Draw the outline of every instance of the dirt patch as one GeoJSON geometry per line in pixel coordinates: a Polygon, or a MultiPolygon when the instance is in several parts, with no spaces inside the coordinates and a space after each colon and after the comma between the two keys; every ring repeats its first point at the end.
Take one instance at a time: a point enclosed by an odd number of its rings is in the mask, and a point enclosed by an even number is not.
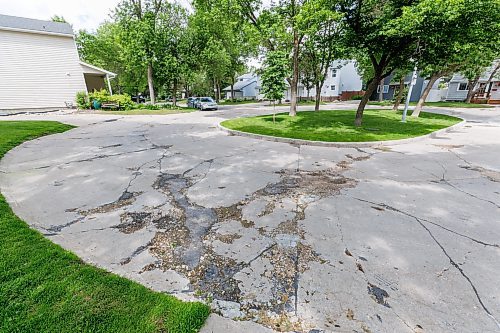
{"type": "Polygon", "coordinates": [[[108,213],[130,205],[137,199],[135,198],[143,193],[141,192],[131,192],[125,191],[116,201],[102,205],[92,209],[86,210],[79,210],[78,213],[83,216],[87,216],[95,214],[99,214],[108,213]]]}
{"type": "Polygon", "coordinates": [[[483,176],[494,182],[500,182],[500,172],[498,171],[492,170],[477,166],[471,166],[468,165],[464,166],[459,166],[464,169],[478,172],[483,176]]]}

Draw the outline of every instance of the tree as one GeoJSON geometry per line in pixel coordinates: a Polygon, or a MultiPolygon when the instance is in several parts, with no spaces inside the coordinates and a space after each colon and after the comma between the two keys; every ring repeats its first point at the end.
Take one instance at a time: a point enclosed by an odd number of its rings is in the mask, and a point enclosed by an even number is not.
{"type": "Polygon", "coordinates": [[[186,10],[178,4],[174,4],[166,3],[163,10],[158,14],[158,41],[155,46],[157,49],[156,53],[157,73],[158,80],[161,85],[168,87],[172,95],[173,105],[177,105],[177,94],[179,85],[181,80],[189,69],[190,62],[189,55],[190,50],[188,46],[187,35],[188,16],[186,10]]]}
{"type": "Polygon", "coordinates": [[[467,92],[466,103],[471,103],[472,98],[476,95],[479,86],[478,85],[480,78],[484,75],[489,75],[488,82],[487,81],[486,86],[490,83],[500,67],[498,62],[492,61],[497,58],[492,50],[488,49],[489,50],[481,50],[482,52],[471,58],[475,60],[473,63],[466,63],[462,68],[461,72],[468,80],[468,87],[467,92]]]}
{"type": "Polygon", "coordinates": [[[54,22],[64,23],[68,23],[64,17],[62,16],[57,15],[53,15],[51,18],[51,21],[54,22]]]}
{"type": "MultiPolygon", "coordinates": [[[[287,89],[286,80],[289,74],[288,57],[287,53],[283,51],[270,51],[267,55],[261,77],[262,83],[262,92],[266,98],[273,101],[273,105],[275,108],[275,101],[283,99],[283,92],[287,89]]],[[[273,122],[275,122],[275,112],[273,107],[273,122]]]]}
{"type": "Polygon", "coordinates": [[[204,57],[200,57],[199,62],[207,72],[207,76],[213,79],[216,93],[216,100],[221,98],[220,88],[223,82],[229,82],[231,86],[231,96],[234,97],[233,87],[235,82],[235,77],[245,69],[244,63],[249,56],[256,54],[259,42],[256,36],[255,30],[241,14],[241,10],[237,2],[230,0],[219,0],[215,1],[205,0],[197,0],[193,2],[195,13],[191,20],[196,27],[200,45],[202,45],[202,49],[201,53],[204,57]]]}
{"type": "Polygon", "coordinates": [[[485,84],[485,86],[487,90],[486,97],[489,98],[491,93],[491,89],[488,88],[494,78],[500,76],[498,75],[500,72],[500,59],[497,59],[491,69],[491,71],[487,81],[485,84]]]}
{"type": "Polygon", "coordinates": [[[154,63],[161,55],[157,54],[160,35],[159,30],[159,26],[162,22],[160,18],[161,14],[165,11],[168,3],[161,0],[122,0],[115,12],[115,18],[123,29],[121,29],[124,49],[128,62],[140,64],[147,69],[147,79],[151,103],[155,105],[154,74],[154,63]]]}
{"type": "MultiPolygon", "coordinates": [[[[500,2],[496,0],[491,1],[479,0],[442,0],[438,1],[422,0],[415,6],[406,9],[400,19],[394,22],[393,32],[405,34],[410,32],[419,35],[420,51],[416,57],[422,76],[427,77],[429,81],[412,114],[413,117],[418,117],[427,98],[434,84],[440,77],[462,71],[466,68],[474,68],[478,63],[484,66],[485,62],[481,58],[492,50],[498,49],[500,32],[498,23],[500,19],[500,2]]],[[[477,75],[477,67],[469,71],[471,77],[477,75]]]]}
{"type": "Polygon", "coordinates": [[[319,110],[321,98],[321,92],[330,67],[334,59],[338,59],[343,56],[344,50],[340,41],[342,37],[342,25],[340,21],[340,15],[332,11],[325,5],[325,1],[318,0],[305,3],[302,11],[298,18],[298,23],[305,35],[305,40],[302,50],[300,65],[302,75],[300,80],[308,90],[309,97],[309,91],[313,86],[316,92],[315,101],[315,111],[319,110]]]}
{"type": "Polygon", "coordinates": [[[125,51],[126,47],[121,38],[122,34],[121,30],[121,26],[113,22],[105,22],[100,25],[95,33],[90,33],[84,30],[80,30],[75,37],[78,51],[81,59],[86,62],[96,66],[104,68],[118,74],[116,78],[112,80],[113,90],[121,93],[124,92],[131,94],[137,94],[144,91],[147,87],[147,82],[145,74],[145,67],[140,63],[128,61],[127,53],[125,51]]]}
{"type": "Polygon", "coordinates": [[[381,81],[404,63],[414,54],[415,46],[418,36],[409,30],[404,33],[397,33],[393,30],[395,21],[400,18],[403,12],[415,5],[418,1],[411,2],[396,0],[374,1],[345,0],[332,1],[332,5],[335,10],[343,14],[343,19],[346,28],[344,33],[346,48],[350,48],[358,61],[369,65],[369,70],[364,70],[364,76],[367,80],[366,92],[361,101],[356,112],[355,125],[361,127],[363,113],[370,97],[381,81]]]}

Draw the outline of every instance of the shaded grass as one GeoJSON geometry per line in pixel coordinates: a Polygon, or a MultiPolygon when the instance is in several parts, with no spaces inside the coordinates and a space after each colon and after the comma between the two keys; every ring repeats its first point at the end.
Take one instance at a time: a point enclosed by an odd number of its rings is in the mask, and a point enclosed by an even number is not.
{"type": "MultiPolygon", "coordinates": [[[[133,332],[151,332],[188,333],[197,332],[209,314],[208,307],[199,303],[184,303],[169,295],[154,292],[139,284],[84,263],[78,257],[47,240],[38,232],[31,229],[13,213],[2,195],[0,196],[0,332],[133,332]]],[[[0,159],[10,149],[25,141],[45,135],[63,132],[73,127],[56,122],[40,121],[0,121],[0,159]]]]}
{"type": "Polygon", "coordinates": [[[336,111],[299,112],[295,118],[283,113],[276,115],[276,123],[273,123],[273,116],[269,115],[245,118],[237,118],[222,122],[223,126],[235,130],[257,134],[315,141],[340,142],[359,142],[393,140],[404,139],[424,135],[450,126],[459,123],[461,119],[449,116],[422,112],[419,118],[408,117],[407,123],[401,123],[401,113],[385,110],[364,110],[363,125],[359,127],[354,127],[355,110],[334,110],[336,111]]]}
{"type": "MultiPolygon", "coordinates": [[[[438,102],[426,102],[423,106],[432,107],[437,107],[458,108],[492,108],[492,105],[484,104],[480,104],[460,102],[451,102],[442,101],[438,102]]],[[[376,101],[371,101],[367,104],[371,105],[386,106],[390,106],[394,105],[394,101],[384,101],[380,102],[376,101]]],[[[414,106],[418,103],[414,102],[410,102],[410,106],[414,106]]],[[[404,107],[404,103],[400,104],[400,108],[404,107]]]]}

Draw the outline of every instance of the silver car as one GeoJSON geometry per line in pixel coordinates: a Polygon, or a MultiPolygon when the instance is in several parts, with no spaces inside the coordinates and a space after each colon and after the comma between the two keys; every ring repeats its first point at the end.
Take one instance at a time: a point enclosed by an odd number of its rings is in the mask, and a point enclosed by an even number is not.
{"type": "Polygon", "coordinates": [[[199,111],[212,110],[218,110],[218,104],[210,97],[200,97],[197,103],[197,107],[201,110],[199,111]]]}

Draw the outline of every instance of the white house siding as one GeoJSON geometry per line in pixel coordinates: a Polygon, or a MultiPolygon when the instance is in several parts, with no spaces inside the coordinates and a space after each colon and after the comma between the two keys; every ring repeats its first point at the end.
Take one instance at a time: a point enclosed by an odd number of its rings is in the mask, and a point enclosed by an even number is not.
{"type": "Polygon", "coordinates": [[[26,32],[20,32],[0,30],[0,109],[43,108],[64,107],[66,102],[74,102],[76,92],[86,90],[83,74],[74,40],[72,37],[26,32]]]}
{"type": "MultiPolygon", "coordinates": [[[[362,90],[362,80],[357,71],[355,65],[355,61],[349,60],[335,60],[329,69],[321,92],[321,97],[336,97],[341,95],[345,91],[358,91],[362,90]],[[333,69],[336,69],[336,76],[333,75],[333,69]],[[332,86],[334,86],[335,90],[332,90],[332,86]]],[[[299,89],[299,97],[307,97],[307,90],[301,86],[299,89]]],[[[311,97],[314,97],[316,92],[315,88],[312,88],[309,93],[311,97]]]]}

